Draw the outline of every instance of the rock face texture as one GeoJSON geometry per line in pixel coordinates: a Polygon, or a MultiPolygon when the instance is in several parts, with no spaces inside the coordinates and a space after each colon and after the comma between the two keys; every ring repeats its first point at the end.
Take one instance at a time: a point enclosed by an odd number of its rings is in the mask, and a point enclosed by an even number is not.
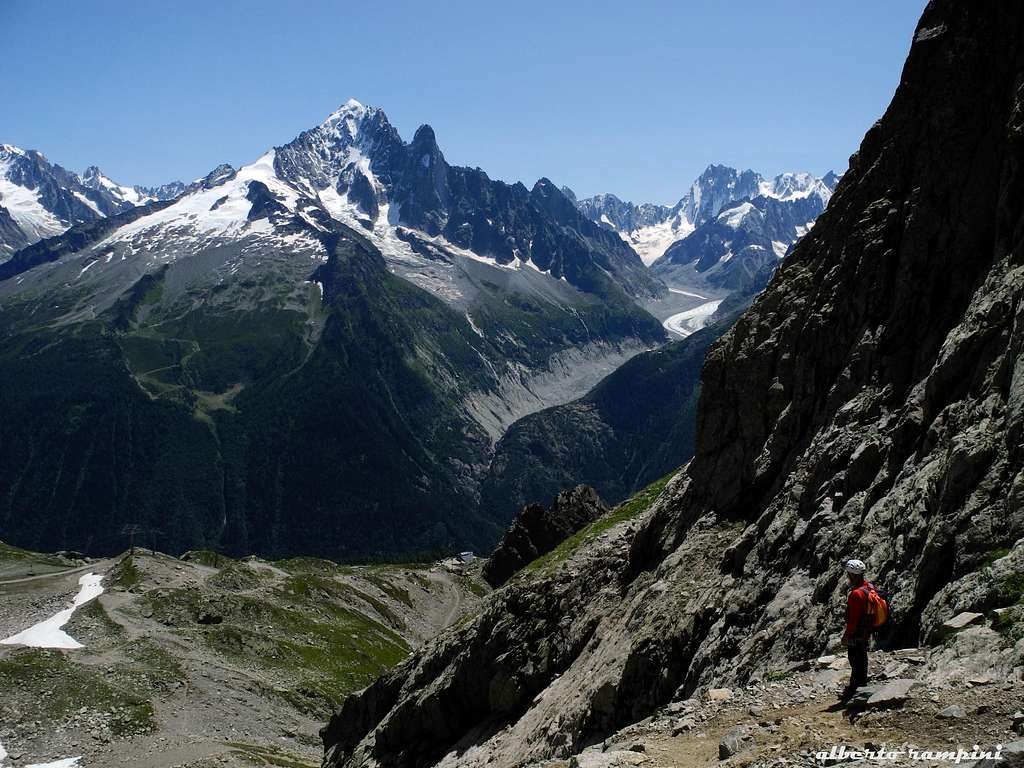
{"type": "Polygon", "coordinates": [[[560,492],[549,508],[539,503],[526,506],[516,518],[483,569],[483,578],[496,589],[506,583],[514,573],[540,556],[549,552],[568,537],[608,511],[595,490],[587,486],[580,485],[572,489],[560,492]]]}
{"type": "MultiPolygon", "coordinates": [[[[893,618],[884,644],[939,643],[942,623],[962,612],[982,612],[1015,604],[1024,592],[1024,173],[1024,8],[1015,2],[961,3],[943,0],[930,3],[919,24],[899,88],[885,116],[869,130],[825,213],[784,262],[763,294],[709,354],[704,372],[695,457],[645,512],[492,594],[475,620],[445,633],[345,705],[324,730],[325,766],[515,766],[574,753],[669,701],[710,685],[734,685],[764,674],[766,666],[820,654],[839,630],[835,612],[844,597],[840,560],[856,555],[867,561],[870,577],[892,588],[893,618]]],[[[971,627],[971,650],[951,661],[948,675],[984,668],[989,676],[1021,677],[1024,646],[1019,633],[971,627]]]]}

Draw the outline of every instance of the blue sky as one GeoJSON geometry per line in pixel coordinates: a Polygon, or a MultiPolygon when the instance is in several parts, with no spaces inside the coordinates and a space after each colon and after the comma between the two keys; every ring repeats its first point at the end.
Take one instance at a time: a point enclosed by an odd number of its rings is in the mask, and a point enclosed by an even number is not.
{"type": "Polygon", "coordinates": [[[843,169],[867,127],[882,114],[894,91],[924,0],[674,2],[670,0],[469,2],[202,0],[116,2],[101,0],[0,0],[0,29],[5,30],[0,80],[0,141],[43,151],[50,159],[78,172],[95,163],[118,182],[150,184],[201,176],[221,161],[241,165],[320,122],[349,96],[383,108],[407,141],[420,123],[430,123],[449,162],[482,167],[494,178],[531,183],[544,175],[585,195],[606,191],[637,201],[674,202],[707,163],[718,162],[762,171],[843,169]]]}

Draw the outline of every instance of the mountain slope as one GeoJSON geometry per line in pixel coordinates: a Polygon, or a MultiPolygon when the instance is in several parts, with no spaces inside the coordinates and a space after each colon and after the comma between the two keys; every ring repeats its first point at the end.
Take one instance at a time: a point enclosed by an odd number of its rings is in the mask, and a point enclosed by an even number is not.
{"type": "Polygon", "coordinates": [[[708,347],[732,325],[739,313],[734,309],[703,330],[650,352],[640,354],[611,373],[582,398],[532,414],[516,422],[497,444],[481,489],[481,506],[498,519],[510,519],[527,503],[548,503],[559,491],[580,483],[593,486],[604,500],[616,504],[690,459],[693,455],[696,408],[700,390],[700,373],[708,347]]]}
{"type": "MultiPolygon", "coordinates": [[[[85,551],[104,551],[118,545],[121,525],[129,521],[160,530],[159,541],[173,551],[204,543],[233,551],[369,554],[378,551],[444,549],[458,541],[481,549],[498,532],[490,522],[475,520],[475,498],[465,476],[487,448],[487,435],[460,406],[461,390],[480,384],[489,373],[472,345],[479,340],[466,321],[429,295],[388,274],[378,253],[351,238],[323,241],[327,262],[298,261],[298,251],[280,254],[276,285],[252,265],[236,264],[238,279],[209,286],[185,259],[144,277],[94,320],[27,330],[13,315],[40,317],[46,311],[38,302],[9,305],[4,318],[11,323],[0,368],[0,403],[11,416],[0,430],[5,494],[0,523],[11,541],[57,543],[85,551]]],[[[233,269],[230,250],[210,278],[233,269]]]]}
{"type": "Polygon", "coordinates": [[[343,706],[324,731],[326,766],[406,765],[519,766],[555,756],[566,757],[673,699],[682,700],[707,686],[744,683],[796,659],[818,656],[839,631],[835,616],[844,594],[842,559],[861,556],[879,581],[893,587],[893,623],[882,640],[897,646],[932,644],[932,672],[947,679],[1017,678],[1024,651],[1019,602],[1024,564],[1024,446],[1021,441],[1024,292],[1024,145],[1022,141],[1024,8],[1015,3],[978,4],[933,0],[919,23],[899,87],[884,117],[868,131],[826,213],[786,259],[765,291],[710,353],[704,368],[695,457],[645,513],[611,526],[493,593],[474,622],[451,631],[343,706]],[[983,611],[1008,607],[1005,635],[985,625],[942,642],[941,623],[962,611],[983,611]]]}

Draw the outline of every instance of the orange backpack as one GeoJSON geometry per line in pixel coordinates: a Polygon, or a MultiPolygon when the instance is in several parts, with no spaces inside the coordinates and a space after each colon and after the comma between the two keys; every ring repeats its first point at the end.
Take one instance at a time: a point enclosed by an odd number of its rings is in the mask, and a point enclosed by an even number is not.
{"type": "Polygon", "coordinates": [[[878,629],[888,622],[889,614],[889,607],[887,597],[873,585],[866,583],[862,588],[865,592],[867,597],[866,616],[866,622],[871,629],[878,629]]]}

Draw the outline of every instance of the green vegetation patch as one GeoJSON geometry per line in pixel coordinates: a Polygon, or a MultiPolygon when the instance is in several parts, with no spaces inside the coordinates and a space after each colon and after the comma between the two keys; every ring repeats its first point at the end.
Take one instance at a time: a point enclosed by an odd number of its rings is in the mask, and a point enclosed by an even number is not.
{"type": "Polygon", "coordinates": [[[323,607],[324,618],[319,619],[300,611],[275,609],[276,619],[272,625],[263,625],[258,631],[234,624],[224,624],[211,627],[204,636],[206,644],[222,655],[277,672],[293,682],[288,686],[279,686],[273,691],[310,716],[325,717],[336,709],[347,695],[366,686],[384,671],[401,661],[410,652],[407,644],[392,630],[354,611],[332,605],[323,607]]]}
{"type": "Polygon", "coordinates": [[[1024,602],[1024,573],[1016,572],[1005,575],[999,580],[998,585],[1000,597],[1004,604],[1014,604],[1024,602]]]}
{"type": "Polygon", "coordinates": [[[148,638],[140,637],[125,644],[122,649],[126,657],[132,661],[134,666],[140,670],[145,679],[145,684],[150,687],[169,688],[179,682],[184,682],[187,676],[177,657],[157,643],[148,638]]]}
{"type": "Polygon", "coordinates": [[[221,568],[233,562],[231,558],[211,550],[203,549],[205,550],[191,550],[181,555],[180,560],[214,568],[221,568]]]}
{"type": "Polygon", "coordinates": [[[538,558],[526,566],[520,573],[531,573],[543,570],[548,571],[569,558],[579,547],[595,539],[606,531],[619,524],[638,516],[649,508],[660,494],[668,482],[677,473],[674,471],[649,485],[599,519],[569,537],[550,552],[538,558]]]}
{"type": "Polygon", "coordinates": [[[402,660],[410,652],[407,644],[392,628],[348,607],[354,600],[351,588],[333,579],[313,574],[297,574],[267,593],[255,595],[235,593],[204,594],[194,589],[157,589],[142,596],[154,619],[174,628],[186,638],[194,638],[229,661],[263,670],[281,683],[271,690],[310,716],[325,717],[339,705],[346,695],[369,684],[380,674],[402,660]]]}
{"type": "Polygon", "coordinates": [[[985,567],[991,566],[995,561],[1004,557],[1010,553],[1010,550],[1006,548],[1000,548],[989,552],[983,561],[982,566],[985,567]]]}
{"type": "Polygon", "coordinates": [[[481,598],[486,596],[489,592],[486,586],[474,579],[468,576],[463,576],[459,579],[461,587],[462,587],[475,596],[481,598]]]}
{"type": "Polygon", "coordinates": [[[268,574],[243,562],[231,562],[223,567],[208,579],[208,584],[217,588],[232,592],[253,590],[265,584],[270,578],[268,574]]]}
{"type": "Polygon", "coordinates": [[[114,588],[129,591],[138,587],[142,579],[142,575],[136,564],[133,556],[129,554],[123,557],[116,566],[112,570],[110,583],[114,588]]]}
{"type": "Polygon", "coordinates": [[[55,556],[32,552],[16,547],[12,546],[0,541],[0,562],[17,561],[29,561],[47,565],[66,566],[64,562],[55,556]]]}
{"type": "Polygon", "coordinates": [[[404,588],[397,585],[390,579],[380,574],[369,571],[358,574],[364,579],[378,588],[383,592],[393,599],[404,604],[409,607],[413,605],[410,593],[404,588]]]}
{"type": "Polygon", "coordinates": [[[350,585],[343,585],[343,588],[353,597],[361,601],[370,606],[372,610],[385,620],[391,628],[401,631],[406,627],[404,620],[387,605],[373,596],[350,585]]]}
{"type": "Polygon", "coordinates": [[[39,649],[25,649],[16,651],[0,661],[0,697],[7,701],[17,701],[23,719],[39,721],[48,725],[56,725],[85,708],[105,715],[112,735],[122,737],[151,731],[155,726],[153,706],[150,701],[99,671],[71,662],[59,651],[39,649]]]}

